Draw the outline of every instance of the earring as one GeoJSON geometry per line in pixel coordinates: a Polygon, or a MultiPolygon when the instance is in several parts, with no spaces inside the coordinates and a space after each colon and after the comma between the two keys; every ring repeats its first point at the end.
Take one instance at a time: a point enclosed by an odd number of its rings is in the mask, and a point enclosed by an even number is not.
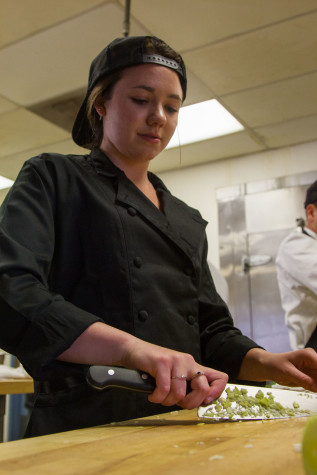
{"type": "Polygon", "coordinates": [[[101,114],[99,117],[99,121],[102,121],[103,117],[101,114]]]}

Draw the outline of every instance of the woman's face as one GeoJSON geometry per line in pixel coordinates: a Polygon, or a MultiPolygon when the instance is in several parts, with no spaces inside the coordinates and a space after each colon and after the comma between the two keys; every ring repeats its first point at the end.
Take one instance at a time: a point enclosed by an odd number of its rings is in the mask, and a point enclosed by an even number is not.
{"type": "Polygon", "coordinates": [[[115,163],[148,162],[163,150],[171,139],[177,124],[178,114],[182,101],[182,90],[178,74],[172,70],[162,66],[153,64],[144,64],[139,66],[135,66],[124,70],[123,75],[115,85],[110,99],[106,100],[101,109],[97,106],[98,113],[103,113],[103,137],[101,148],[115,163]]]}

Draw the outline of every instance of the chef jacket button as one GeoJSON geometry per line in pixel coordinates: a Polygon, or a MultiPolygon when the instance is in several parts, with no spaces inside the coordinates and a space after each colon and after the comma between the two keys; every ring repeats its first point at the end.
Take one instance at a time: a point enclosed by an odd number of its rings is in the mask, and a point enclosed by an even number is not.
{"type": "Polygon", "coordinates": [[[195,322],[195,317],[192,315],[188,315],[187,318],[187,322],[191,325],[193,325],[195,322]]]}
{"type": "Polygon", "coordinates": [[[136,209],[132,207],[130,207],[128,208],[128,212],[131,216],[135,216],[137,213],[136,209]]]}
{"type": "Polygon", "coordinates": [[[133,262],[134,262],[135,267],[140,268],[141,268],[141,267],[143,263],[141,257],[137,257],[139,256],[135,257],[133,262]]]}
{"type": "Polygon", "coordinates": [[[138,317],[140,321],[145,322],[149,317],[149,315],[147,311],[146,310],[142,310],[140,311],[139,312],[138,317]]]}

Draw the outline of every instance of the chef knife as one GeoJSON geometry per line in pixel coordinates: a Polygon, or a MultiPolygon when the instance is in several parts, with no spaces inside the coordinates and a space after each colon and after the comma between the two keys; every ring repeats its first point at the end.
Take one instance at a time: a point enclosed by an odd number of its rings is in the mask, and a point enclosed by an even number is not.
{"type": "MultiPolygon", "coordinates": [[[[137,370],[129,369],[121,367],[97,365],[91,365],[86,376],[87,383],[95,389],[102,390],[113,387],[151,394],[154,390],[156,386],[155,379],[147,373],[137,370]]],[[[191,391],[190,382],[187,380],[187,393],[191,391]]]]}
{"type": "MultiPolygon", "coordinates": [[[[108,388],[115,387],[149,394],[153,392],[156,386],[155,379],[147,373],[136,370],[113,366],[94,365],[89,368],[86,376],[87,382],[89,385],[98,390],[104,390],[108,388]]],[[[294,403],[300,407],[297,416],[303,417],[317,413],[317,394],[304,390],[301,392],[297,390],[267,388],[252,386],[247,386],[232,384],[227,384],[226,389],[233,391],[237,388],[246,392],[248,396],[255,397],[258,391],[261,391],[265,398],[272,394],[275,402],[279,403],[285,408],[294,408],[294,403]]],[[[231,415],[227,414],[220,414],[215,413],[215,403],[208,406],[202,406],[198,408],[198,417],[203,419],[224,420],[246,420],[272,419],[290,417],[286,414],[273,414],[265,415],[257,413],[242,415],[236,415],[233,419],[231,415]]],[[[191,392],[190,382],[187,380],[187,393],[191,392]]],[[[220,396],[226,398],[226,390],[220,396]]]]}

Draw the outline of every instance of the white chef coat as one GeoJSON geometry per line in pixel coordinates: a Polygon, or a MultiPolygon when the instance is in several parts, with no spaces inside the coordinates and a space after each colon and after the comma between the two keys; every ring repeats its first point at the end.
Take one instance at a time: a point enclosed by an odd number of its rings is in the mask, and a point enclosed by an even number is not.
{"type": "Polygon", "coordinates": [[[289,330],[290,344],[292,349],[303,348],[309,339],[317,324],[317,234],[310,229],[304,228],[305,234],[301,228],[297,228],[281,241],[276,260],[277,275],[281,298],[282,306],[285,312],[285,323],[289,330]]]}

